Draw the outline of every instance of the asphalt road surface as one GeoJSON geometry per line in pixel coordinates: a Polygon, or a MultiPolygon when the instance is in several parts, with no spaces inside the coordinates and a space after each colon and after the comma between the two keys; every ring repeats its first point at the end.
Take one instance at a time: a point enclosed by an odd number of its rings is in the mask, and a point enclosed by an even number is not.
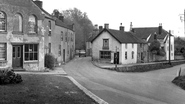
{"type": "Polygon", "coordinates": [[[164,69],[153,71],[141,73],[124,73],[101,69],[95,66],[91,63],[91,58],[89,57],[81,57],[79,58],[77,57],[64,66],[64,70],[68,73],[68,75],[73,77],[74,78],[83,86],[110,104],[185,104],[185,91],[171,83],[172,80],[177,76],[177,72],[180,68],[181,67],[185,67],[185,64],[166,69],[164,69]]]}

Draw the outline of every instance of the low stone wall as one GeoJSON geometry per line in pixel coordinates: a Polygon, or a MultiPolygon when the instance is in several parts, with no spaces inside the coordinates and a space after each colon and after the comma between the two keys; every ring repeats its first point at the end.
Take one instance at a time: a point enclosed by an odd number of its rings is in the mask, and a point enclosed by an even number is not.
{"type": "Polygon", "coordinates": [[[179,61],[177,62],[171,62],[171,66],[170,64],[166,62],[160,63],[149,64],[141,65],[128,66],[115,68],[107,68],[105,69],[114,70],[120,72],[145,72],[155,70],[168,68],[172,67],[176,65],[185,64],[185,61],[179,61]]]}
{"type": "Polygon", "coordinates": [[[175,60],[181,60],[185,59],[183,56],[184,55],[175,55],[174,59],[175,57],[175,60]]]}

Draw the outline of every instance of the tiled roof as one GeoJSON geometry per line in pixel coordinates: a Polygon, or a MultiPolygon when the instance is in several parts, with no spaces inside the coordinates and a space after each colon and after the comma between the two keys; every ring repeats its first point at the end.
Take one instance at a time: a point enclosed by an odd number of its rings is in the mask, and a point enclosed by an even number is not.
{"type": "Polygon", "coordinates": [[[146,43],[144,40],[140,39],[135,36],[134,36],[132,32],[126,32],[118,30],[108,29],[103,29],[98,35],[91,40],[92,43],[103,31],[106,31],[110,33],[110,35],[112,35],[115,39],[121,43],[146,43]]]}
{"type": "Polygon", "coordinates": [[[69,29],[73,31],[72,25],[68,25],[64,22],[57,18],[56,21],[56,25],[69,29]]]}
{"type": "Polygon", "coordinates": [[[167,36],[165,35],[168,35],[168,32],[166,30],[162,29],[162,33],[160,34],[158,34],[158,27],[147,27],[145,28],[133,28],[134,30],[135,36],[138,36],[136,37],[143,39],[147,39],[151,34],[150,40],[149,38],[149,42],[152,41],[153,41],[155,32],[157,35],[157,39],[163,39],[167,36]]]}

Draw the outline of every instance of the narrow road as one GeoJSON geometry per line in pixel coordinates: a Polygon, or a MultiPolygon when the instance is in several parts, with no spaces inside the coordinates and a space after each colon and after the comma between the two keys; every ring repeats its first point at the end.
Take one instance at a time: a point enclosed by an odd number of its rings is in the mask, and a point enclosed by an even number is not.
{"type": "Polygon", "coordinates": [[[98,68],[91,63],[91,58],[87,57],[83,57],[85,58],[76,58],[64,66],[64,70],[68,73],[69,76],[71,76],[76,79],[79,83],[98,96],[110,104],[185,104],[185,91],[181,89],[170,82],[175,78],[180,67],[185,67],[185,64],[166,69],[159,70],[142,73],[123,73],[102,69],[98,68]]]}

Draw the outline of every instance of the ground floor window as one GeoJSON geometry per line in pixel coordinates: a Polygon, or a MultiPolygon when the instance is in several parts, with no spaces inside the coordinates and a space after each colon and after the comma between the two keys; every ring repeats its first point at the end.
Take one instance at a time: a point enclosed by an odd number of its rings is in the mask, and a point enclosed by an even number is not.
{"type": "Polygon", "coordinates": [[[25,60],[27,61],[38,60],[38,45],[36,44],[26,44],[25,47],[25,60]]]}
{"type": "Polygon", "coordinates": [[[100,51],[100,59],[111,59],[111,51],[100,51]]]}
{"type": "Polygon", "coordinates": [[[6,44],[4,43],[0,43],[0,60],[6,60],[6,44]]]}

